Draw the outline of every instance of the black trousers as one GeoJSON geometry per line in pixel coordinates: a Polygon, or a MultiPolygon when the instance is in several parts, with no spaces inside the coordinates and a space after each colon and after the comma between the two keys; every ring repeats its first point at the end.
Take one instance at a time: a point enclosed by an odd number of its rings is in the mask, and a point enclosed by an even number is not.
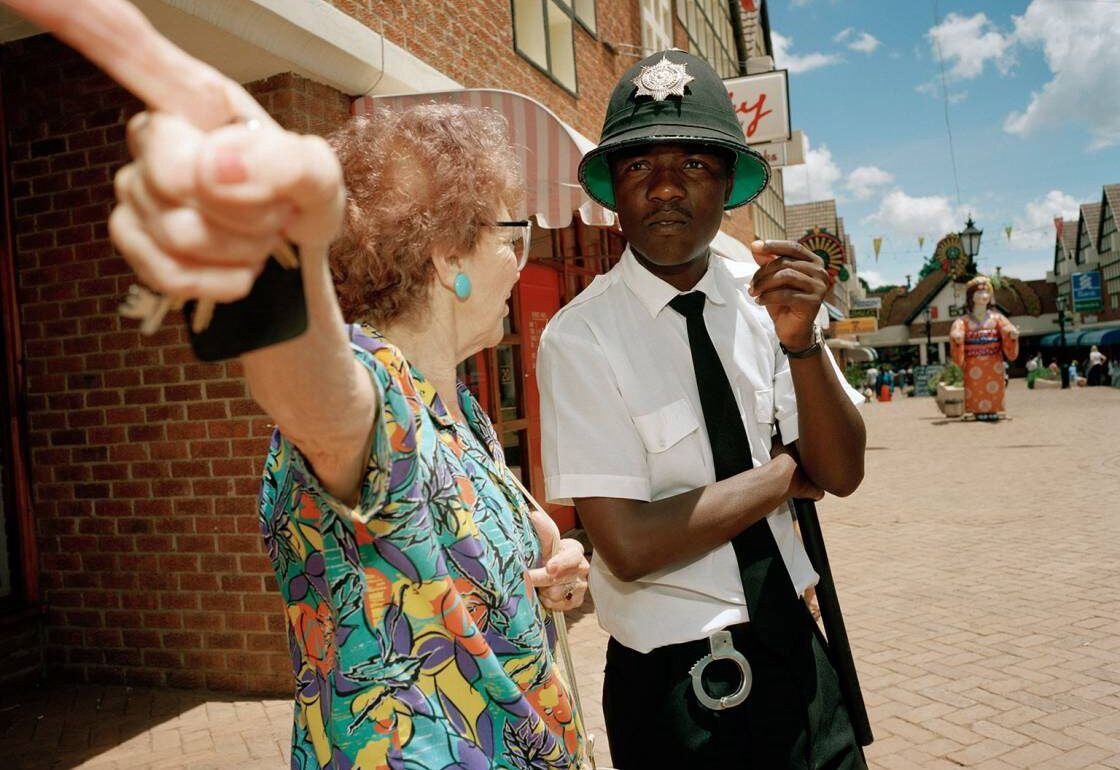
{"type": "MultiPolygon", "coordinates": [[[[867,770],[862,751],[857,742],[819,631],[806,609],[803,626],[792,633],[798,641],[791,649],[776,650],[758,637],[750,623],[730,628],[737,649],[750,661],[754,682],[746,702],[732,709],[713,712],[700,704],[693,693],[690,669],[709,649],[707,639],[662,647],[645,654],[629,649],[612,638],[607,646],[603,706],[613,765],[620,770],[656,770],[672,768],[715,768],[731,770],[867,770]]],[[[708,692],[717,697],[734,692],[741,679],[735,664],[716,662],[706,668],[705,678],[708,692]]]]}

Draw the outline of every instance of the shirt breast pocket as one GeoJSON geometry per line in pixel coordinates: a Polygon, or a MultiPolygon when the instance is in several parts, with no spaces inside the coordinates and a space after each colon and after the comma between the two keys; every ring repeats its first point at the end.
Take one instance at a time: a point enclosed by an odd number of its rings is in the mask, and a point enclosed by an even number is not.
{"type": "Polygon", "coordinates": [[[701,441],[701,423],[687,400],[680,399],[646,414],[634,417],[634,422],[646,450],[654,499],[694,488],[706,483],[704,451],[701,441]]]}

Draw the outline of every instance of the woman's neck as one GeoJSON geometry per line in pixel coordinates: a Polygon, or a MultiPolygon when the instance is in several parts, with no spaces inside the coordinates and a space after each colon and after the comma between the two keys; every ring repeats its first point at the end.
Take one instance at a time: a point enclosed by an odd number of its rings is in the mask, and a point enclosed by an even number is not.
{"type": "Polygon", "coordinates": [[[399,321],[388,324],[381,328],[382,334],[401,350],[406,360],[421,373],[434,387],[445,407],[455,420],[462,421],[458,400],[456,368],[461,359],[455,348],[456,336],[451,324],[443,323],[432,313],[427,323],[417,324],[399,321]]]}

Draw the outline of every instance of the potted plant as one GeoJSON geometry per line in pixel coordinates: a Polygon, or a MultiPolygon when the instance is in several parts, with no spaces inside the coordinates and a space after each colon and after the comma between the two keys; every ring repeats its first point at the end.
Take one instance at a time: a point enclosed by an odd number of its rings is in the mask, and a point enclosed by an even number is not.
{"type": "Polygon", "coordinates": [[[961,417],[964,413],[964,401],[963,372],[956,364],[950,363],[930,382],[931,390],[935,396],[939,410],[947,417],[961,417]]]}

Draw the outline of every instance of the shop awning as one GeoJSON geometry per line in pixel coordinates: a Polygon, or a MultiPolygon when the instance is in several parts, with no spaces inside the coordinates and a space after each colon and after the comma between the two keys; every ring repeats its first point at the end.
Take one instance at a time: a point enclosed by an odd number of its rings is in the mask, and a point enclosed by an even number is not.
{"type": "MultiPolygon", "coordinates": [[[[1120,345],[1120,325],[1115,325],[1082,331],[1067,331],[1065,335],[1065,343],[1067,347],[1089,347],[1093,345],[1120,345]]],[[[1061,345],[1060,332],[1053,332],[1041,337],[1040,346],[1046,348],[1057,347],[1061,345]]]]}
{"type": "Polygon", "coordinates": [[[1120,345],[1120,325],[1090,330],[1082,333],[1079,342],[1079,346],[1106,345],[1120,345]]]}
{"type": "Polygon", "coordinates": [[[579,211],[581,219],[588,225],[609,226],[614,225],[615,215],[589,199],[578,183],[578,165],[584,153],[595,147],[594,143],[558,118],[548,107],[522,94],[497,89],[466,89],[462,90],[383,96],[363,96],[354,101],[352,108],[354,115],[369,114],[376,106],[403,107],[432,102],[448,102],[496,110],[505,116],[510,125],[510,138],[522,167],[527,189],[526,216],[535,216],[540,227],[555,229],[567,227],[571,222],[574,211],[579,211]]]}

